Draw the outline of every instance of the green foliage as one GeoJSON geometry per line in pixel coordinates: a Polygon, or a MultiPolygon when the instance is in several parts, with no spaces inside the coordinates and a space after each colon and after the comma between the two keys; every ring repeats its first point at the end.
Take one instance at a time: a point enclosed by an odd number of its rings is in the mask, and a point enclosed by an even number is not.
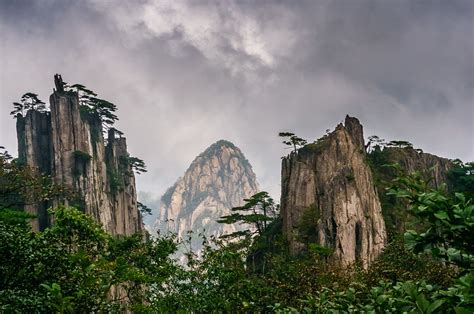
{"type": "Polygon", "coordinates": [[[104,130],[110,129],[118,118],[115,114],[117,107],[112,103],[106,100],[97,97],[97,94],[83,85],[79,84],[75,84],[71,86],[65,86],[67,93],[76,93],[79,99],[81,115],[85,116],[94,115],[100,118],[103,125],[104,130]]]}
{"type": "Polygon", "coordinates": [[[0,209],[22,210],[24,205],[33,204],[37,204],[41,202],[56,199],[72,198],[74,193],[61,185],[54,183],[50,176],[38,174],[36,170],[21,164],[10,156],[6,150],[0,153],[0,209]]]}
{"type": "Polygon", "coordinates": [[[394,285],[390,283],[381,281],[378,285],[370,289],[370,297],[361,300],[362,290],[367,288],[362,285],[354,285],[344,291],[340,291],[328,288],[324,288],[313,295],[310,295],[301,301],[302,304],[297,308],[293,307],[284,307],[278,303],[270,308],[278,313],[297,313],[301,312],[310,313],[416,313],[434,313],[443,312],[449,309],[448,305],[445,299],[439,297],[440,291],[425,282],[414,282],[410,281],[398,283],[394,285]]]}
{"type": "Polygon", "coordinates": [[[13,102],[14,110],[9,113],[15,118],[19,115],[24,116],[30,110],[41,112],[45,112],[47,109],[45,102],[44,102],[38,98],[38,95],[30,92],[28,92],[21,97],[20,102],[13,102]]]}
{"type": "Polygon", "coordinates": [[[391,141],[385,145],[388,147],[405,148],[413,148],[413,146],[410,142],[406,141],[394,140],[395,141],[391,141]]]}
{"type": "Polygon", "coordinates": [[[72,208],[58,208],[51,212],[55,219],[55,224],[43,232],[34,234],[25,226],[7,224],[0,220],[0,312],[49,312],[70,313],[78,311],[95,312],[123,311],[133,308],[146,308],[153,298],[152,292],[161,289],[176,268],[169,256],[177,248],[172,238],[145,240],[141,235],[114,237],[108,234],[91,218],[72,208]]]}
{"type": "Polygon", "coordinates": [[[318,221],[321,216],[320,211],[317,207],[316,204],[312,204],[304,210],[298,226],[299,241],[308,245],[317,241],[317,235],[318,237],[317,228],[318,221]]]}
{"type": "Polygon", "coordinates": [[[6,208],[2,208],[0,211],[0,221],[5,223],[7,225],[15,225],[26,226],[29,220],[36,217],[35,215],[29,214],[23,211],[19,210],[14,210],[6,208]]]}
{"type": "MultiPolygon", "coordinates": [[[[233,239],[204,239],[202,253],[187,252],[184,267],[170,258],[177,248],[174,237],[147,239],[142,233],[131,236],[111,236],[90,217],[73,208],[60,207],[50,211],[55,223],[43,232],[32,233],[27,222],[30,216],[17,210],[29,200],[44,200],[57,196],[49,178],[42,178],[26,167],[17,164],[7,152],[0,152],[0,188],[2,193],[0,215],[0,312],[23,312],[27,313],[118,312],[158,313],[165,312],[219,312],[342,313],[346,312],[377,313],[391,312],[422,313],[471,313],[474,306],[473,246],[470,240],[473,233],[472,200],[463,193],[450,194],[442,190],[431,190],[419,175],[403,176],[395,180],[388,196],[404,205],[407,213],[417,220],[417,230],[408,232],[405,239],[394,238],[379,257],[366,270],[356,264],[345,267],[330,264],[325,259],[332,251],[316,244],[313,229],[319,219],[319,212],[316,206],[311,206],[303,213],[305,224],[299,225],[299,231],[308,243],[308,254],[294,257],[288,254],[282,231],[282,221],[278,214],[278,208],[266,192],[260,192],[247,199],[245,205],[233,209],[233,214],[221,218],[222,223],[249,223],[253,228],[235,233],[233,239]]],[[[385,172],[380,179],[398,175],[395,168],[384,168],[385,172]]],[[[370,153],[379,154],[376,158],[384,159],[383,151],[374,150],[370,153]]],[[[466,188],[466,182],[458,179],[462,184],[456,187],[466,188]]],[[[463,172],[458,178],[471,174],[463,172]]],[[[139,205],[144,212],[149,208],[139,205]]]]}
{"type": "Polygon", "coordinates": [[[253,195],[248,199],[243,199],[246,203],[242,206],[232,208],[233,214],[221,217],[218,221],[219,223],[232,224],[238,223],[252,225],[256,230],[247,230],[243,233],[241,232],[233,233],[225,236],[228,237],[253,236],[254,234],[263,235],[266,230],[269,223],[277,217],[277,213],[278,207],[275,205],[273,200],[266,191],[262,191],[253,195]]]}
{"type": "Polygon", "coordinates": [[[329,142],[329,136],[330,135],[326,134],[324,136],[318,139],[312,143],[310,143],[306,145],[301,149],[304,151],[308,151],[313,153],[317,153],[322,151],[325,147],[326,148],[329,142]]]}
{"type": "Polygon", "coordinates": [[[368,139],[367,143],[365,146],[366,152],[369,153],[375,150],[376,149],[380,150],[387,145],[387,144],[384,139],[382,139],[376,135],[371,135],[373,136],[369,136],[368,139]]]}
{"type": "Polygon", "coordinates": [[[474,162],[463,163],[462,161],[458,160],[453,160],[454,166],[448,171],[449,184],[452,190],[464,193],[465,196],[474,199],[474,162]]]}
{"type": "Polygon", "coordinates": [[[290,147],[293,147],[295,153],[299,147],[302,147],[306,145],[307,141],[297,136],[293,133],[289,132],[280,132],[277,136],[284,138],[283,143],[284,144],[290,147]]]}
{"type": "Polygon", "coordinates": [[[382,209],[382,212],[387,230],[389,240],[391,240],[404,232],[406,228],[406,224],[410,223],[411,217],[408,215],[406,203],[391,194],[387,194],[387,190],[392,184],[392,180],[397,177],[405,174],[401,167],[395,164],[397,158],[403,158],[403,156],[393,156],[400,151],[386,149],[379,143],[369,149],[369,151],[366,157],[373,174],[374,183],[377,190],[382,209]]]}
{"type": "Polygon", "coordinates": [[[112,168],[109,163],[106,163],[107,170],[106,171],[109,184],[109,187],[112,194],[115,194],[123,190],[124,186],[123,177],[123,175],[119,173],[119,172],[112,168]]]}
{"type": "Polygon", "coordinates": [[[474,204],[461,193],[455,193],[454,197],[450,197],[445,190],[438,189],[438,190],[428,188],[426,183],[419,174],[415,173],[405,177],[400,177],[394,180],[395,185],[388,193],[394,195],[407,201],[409,205],[408,212],[417,219],[417,224],[427,226],[423,231],[408,230],[405,234],[405,238],[415,252],[422,252],[429,251],[434,257],[442,259],[443,261],[453,263],[459,266],[472,269],[474,266],[474,242],[470,240],[474,232],[474,204]]]}
{"type": "Polygon", "coordinates": [[[120,156],[120,162],[126,167],[131,167],[131,169],[136,172],[135,173],[139,174],[147,172],[146,165],[144,161],[136,157],[131,156],[127,155],[129,156],[120,156]]]}
{"type": "Polygon", "coordinates": [[[85,163],[89,162],[92,158],[92,156],[87,153],[86,153],[82,151],[77,150],[73,152],[73,156],[77,162],[78,161],[85,163]]]}
{"type": "Polygon", "coordinates": [[[147,215],[151,215],[152,213],[152,209],[147,206],[144,204],[140,202],[137,202],[137,206],[142,215],[149,214],[147,215]]]}

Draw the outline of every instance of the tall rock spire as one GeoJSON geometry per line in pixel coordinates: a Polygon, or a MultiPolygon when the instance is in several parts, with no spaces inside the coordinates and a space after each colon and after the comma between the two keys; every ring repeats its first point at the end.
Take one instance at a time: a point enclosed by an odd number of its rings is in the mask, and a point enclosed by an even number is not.
{"type": "Polygon", "coordinates": [[[47,204],[27,205],[25,209],[31,213],[37,214],[39,218],[32,223],[34,230],[41,230],[48,226],[50,222],[46,214],[46,207],[63,204],[77,207],[93,217],[104,226],[107,231],[113,234],[132,234],[142,229],[141,217],[137,207],[135,180],[131,165],[127,163],[128,157],[125,138],[116,139],[113,133],[109,137],[106,146],[102,133],[102,123],[98,115],[90,113],[86,114],[82,113],[77,93],[64,90],[64,84],[60,75],[56,74],[54,80],[56,87],[50,98],[50,112],[40,112],[33,110],[28,111],[24,118],[20,115],[17,119],[17,133],[19,145],[19,155],[23,162],[39,173],[51,176],[56,183],[61,184],[73,191],[78,196],[73,199],[63,200],[55,200],[47,204]]]}
{"type": "Polygon", "coordinates": [[[374,185],[371,171],[366,162],[362,126],[357,119],[347,116],[344,125],[339,125],[336,130],[314,143],[306,146],[282,159],[282,183],[281,210],[283,221],[283,231],[288,240],[291,254],[298,254],[307,249],[311,242],[331,249],[332,253],[329,258],[344,265],[359,261],[366,267],[383,250],[387,237],[381,207],[374,185]]]}

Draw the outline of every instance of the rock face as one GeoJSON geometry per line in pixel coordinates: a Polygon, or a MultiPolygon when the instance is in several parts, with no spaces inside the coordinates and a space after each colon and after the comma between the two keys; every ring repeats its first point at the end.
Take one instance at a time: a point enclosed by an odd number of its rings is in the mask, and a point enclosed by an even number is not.
{"type": "Polygon", "coordinates": [[[39,220],[32,222],[34,230],[42,230],[51,223],[46,214],[46,207],[62,203],[78,207],[101,223],[107,231],[113,234],[132,234],[142,229],[141,216],[138,210],[136,194],[135,180],[131,165],[127,161],[129,156],[127,152],[126,140],[117,135],[115,130],[111,129],[108,134],[107,145],[104,144],[101,119],[96,115],[90,114],[81,114],[79,100],[76,93],[64,91],[61,76],[55,75],[55,81],[56,89],[50,97],[50,112],[27,111],[25,117],[17,116],[17,129],[19,153],[20,160],[40,173],[50,175],[55,182],[63,185],[73,191],[78,196],[73,199],[63,201],[55,200],[51,203],[30,205],[25,208],[28,212],[38,214],[39,220]]]}
{"type": "Polygon", "coordinates": [[[420,152],[412,148],[405,148],[387,147],[383,149],[387,155],[388,163],[397,163],[408,173],[416,172],[417,171],[428,172],[427,174],[430,185],[435,188],[439,188],[443,184],[448,184],[448,173],[453,164],[451,160],[427,153],[420,152]]]}
{"type": "Polygon", "coordinates": [[[206,235],[220,235],[236,231],[243,226],[222,224],[216,222],[220,217],[229,214],[232,207],[243,205],[243,200],[258,192],[258,185],[252,168],[238,147],[227,141],[222,140],[213,144],[195,159],[185,173],[162,197],[160,208],[160,216],[155,225],[155,229],[162,233],[170,232],[177,233],[178,237],[185,238],[187,231],[198,233],[204,230],[206,235]]]}
{"type": "Polygon", "coordinates": [[[330,260],[345,265],[359,260],[365,267],[383,250],[387,237],[379,199],[374,184],[371,171],[366,161],[362,126],[357,119],[347,116],[344,125],[340,124],[334,131],[316,142],[306,146],[282,159],[282,176],[281,211],[283,222],[283,231],[288,241],[291,254],[298,254],[306,250],[310,242],[332,249],[330,260]]]}
{"type": "Polygon", "coordinates": [[[407,174],[415,172],[419,172],[431,188],[440,188],[442,184],[447,184],[449,188],[449,171],[453,164],[450,160],[430,154],[424,153],[420,150],[414,149],[410,146],[400,147],[396,147],[384,146],[373,150],[368,154],[371,164],[381,204],[387,231],[390,239],[401,235],[405,232],[407,225],[412,220],[407,211],[407,205],[395,197],[386,194],[386,190],[391,184],[389,183],[399,175],[398,170],[385,167],[388,164],[399,164],[402,171],[407,174]]]}

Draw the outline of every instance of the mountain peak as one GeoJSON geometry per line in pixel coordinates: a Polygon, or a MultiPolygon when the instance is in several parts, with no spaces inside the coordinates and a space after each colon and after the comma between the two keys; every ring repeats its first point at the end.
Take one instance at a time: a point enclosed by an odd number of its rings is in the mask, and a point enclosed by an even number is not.
{"type": "Polygon", "coordinates": [[[242,205],[244,200],[258,192],[258,186],[255,175],[250,164],[240,149],[230,142],[225,140],[219,140],[210,146],[203,152],[197,156],[186,171],[183,177],[179,178],[175,184],[166,191],[162,198],[162,203],[160,209],[160,216],[154,227],[162,233],[168,231],[177,233],[182,239],[189,230],[197,233],[205,231],[206,236],[213,235],[217,236],[235,231],[242,227],[237,225],[225,225],[217,223],[217,219],[230,213],[231,208],[242,205]]]}

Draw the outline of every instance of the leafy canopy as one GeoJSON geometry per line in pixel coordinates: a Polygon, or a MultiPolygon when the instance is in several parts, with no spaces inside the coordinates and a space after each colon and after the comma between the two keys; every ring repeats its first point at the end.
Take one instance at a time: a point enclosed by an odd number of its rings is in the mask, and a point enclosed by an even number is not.
{"type": "Polygon", "coordinates": [[[435,257],[464,268],[472,269],[474,265],[474,242],[472,238],[474,231],[474,203],[462,193],[457,192],[451,197],[445,189],[430,189],[419,173],[415,173],[400,177],[394,180],[395,185],[389,190],[388,195],[394,195],[407,201],[409,213],[417,219],[416,225],[425,227],[421,231],[409,230],[404,234],[408,243],[416,253],[428,251],[435,257]]]}

